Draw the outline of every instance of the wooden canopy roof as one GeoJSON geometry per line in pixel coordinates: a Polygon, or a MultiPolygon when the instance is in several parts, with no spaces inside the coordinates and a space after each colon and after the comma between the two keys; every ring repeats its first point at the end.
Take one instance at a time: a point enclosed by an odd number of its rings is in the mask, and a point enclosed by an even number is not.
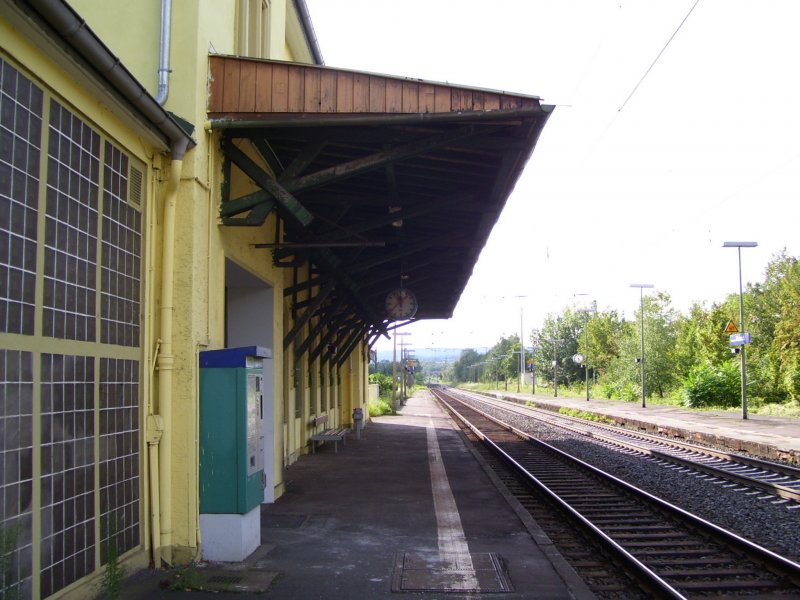
{"type": "Polygon", "coordinates": [[[225,226],[258,225],[275,209],[286,227],[272,257],[276,264],[291,267],[311,265],[314,284],[290,288],[288,294],[311,288],[313,300],[297,304],[296,325],[285,341],[287,347],[306,323],[318,318],[333,328],[377,336],[393,325],[387,321],[383,302],[389,291],[402,285],[415,293],[420,307],[414,319],[450,318],[493,226],[524,167],[552,109],[536,97],[301,64],[212,55],[208,112],[212,129],[222,130],[228,176],[239,170],[262,189],[235,199],[224,189],[220,215],[225,226]]]}

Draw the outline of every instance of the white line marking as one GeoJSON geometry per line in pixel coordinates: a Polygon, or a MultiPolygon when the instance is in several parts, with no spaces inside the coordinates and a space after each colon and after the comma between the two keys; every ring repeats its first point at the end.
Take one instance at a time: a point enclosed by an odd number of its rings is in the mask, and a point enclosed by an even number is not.
{"type": "Polygon", "coordinates": [[[453,583],[453,589],[472,590],[479,590],[477,578],[460,518],[444,466],[433,421],[429,419],[429,424],[426,429],[427,437],[428,455],[438,536],[439,557],[446,569],[455,571],[454,576],[459,580],[453,583]]]}

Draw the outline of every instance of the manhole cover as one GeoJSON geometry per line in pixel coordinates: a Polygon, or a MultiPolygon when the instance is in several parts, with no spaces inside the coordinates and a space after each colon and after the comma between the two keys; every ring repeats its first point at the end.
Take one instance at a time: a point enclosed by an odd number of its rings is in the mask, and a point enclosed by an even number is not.
{"type": "Polygon", "coordinates": [[[392,592],[422,592],[431,591],[445,593],[506,593],[514,590],[503,568],[501,559],[494,553],[486,553],[470,554],[473,569],[463,569],[454,564],[454,561],[442,557],[435,553],[406,552],[397,554],[392,583],[392,592]]]}

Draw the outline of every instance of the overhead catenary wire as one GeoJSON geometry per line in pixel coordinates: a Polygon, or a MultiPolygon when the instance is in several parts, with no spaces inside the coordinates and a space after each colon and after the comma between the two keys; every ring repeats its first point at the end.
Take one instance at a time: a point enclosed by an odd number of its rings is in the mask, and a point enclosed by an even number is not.
{"type": "Polygon", "coordinates": [[[636,92],[644,80],[659,60],[677,34],[686,22],[698,4],[700,0],[696,0],[693,6],[689,10],[684,18],[667,41],[645,72],[636,84],[628,96],[619,108],[617,112],[621,112],[636,92]]]}

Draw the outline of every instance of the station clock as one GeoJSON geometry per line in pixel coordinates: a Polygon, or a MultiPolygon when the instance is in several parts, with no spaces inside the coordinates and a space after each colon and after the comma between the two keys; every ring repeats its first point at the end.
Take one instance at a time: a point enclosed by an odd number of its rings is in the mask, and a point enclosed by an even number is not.
{"type": "Polygon", "coordinates": [[[385,309],[388,317],[395,320],[404,319],[410,319],[416,314],[418,307],[417,299],[413,292],[406,288],[397,288],[388,293],[385,300],[385,309]]]}

